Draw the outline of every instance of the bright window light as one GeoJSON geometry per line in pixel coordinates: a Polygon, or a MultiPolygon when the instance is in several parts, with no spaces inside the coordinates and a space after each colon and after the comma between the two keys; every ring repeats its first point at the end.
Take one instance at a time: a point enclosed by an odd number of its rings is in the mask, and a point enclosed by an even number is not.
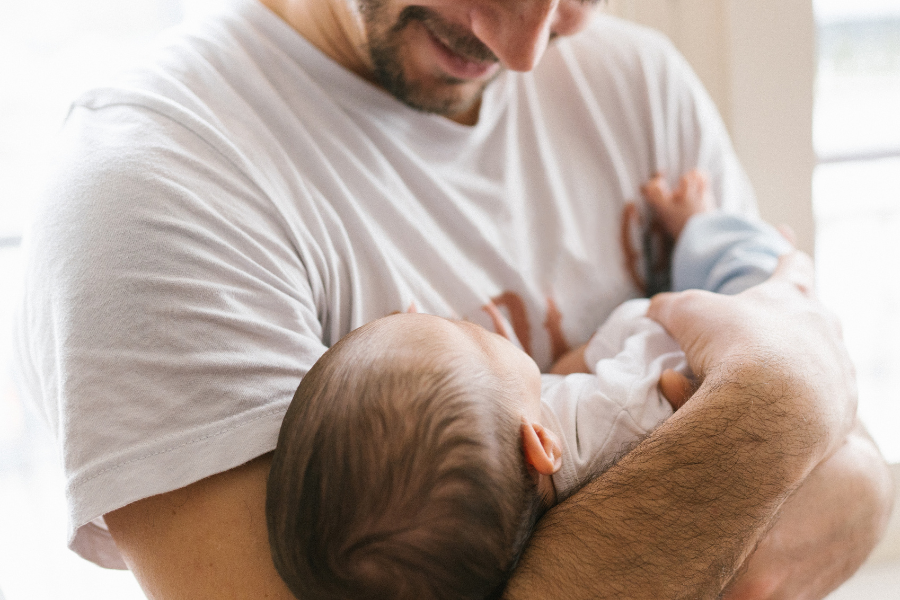
{"type": "Polygon", "coordinates": [[[819,41],[819,53],[814,120],[814,143],[821,162],[814,175],[814,208],[817,229],[816,259],[821,297],[841,318],[848,347],[856,365],[860,395],[859,413],[890,462],[900,462],[900,438],[895,434],[900,424],[900,402],[897,398],[900,381],[900,284],[895,276],[900,270],[900,188],[895,181],[900,170],[900,33],[900,3],[895,0],[816,0],[819,41]]]}

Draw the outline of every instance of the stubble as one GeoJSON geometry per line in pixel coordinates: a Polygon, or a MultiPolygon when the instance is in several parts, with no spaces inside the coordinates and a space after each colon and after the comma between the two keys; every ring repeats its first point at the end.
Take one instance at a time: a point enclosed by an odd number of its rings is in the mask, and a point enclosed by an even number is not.
{"type": "Polygon", "coordinates": [[[358,4],[368,38],[368,51],[373,67],[372,76],[379,85],[402,102],[419,111],[451,116],[467,111],[479,101],[485,88],[501,71],[482,83],[475,89],[464,86],[468,82],[445,75],[433,73],[420,74],[414,78],[407,73],[404,66],[404,53],[415,50],[404,46],[404,31],[418,22],[454,52],[473,61],[497,61],[496,56],[479,40],[469,32],[447,22],[431,9],[419,6],[406,6],[393,23],[385,0],[359,0],[358,4]]]}

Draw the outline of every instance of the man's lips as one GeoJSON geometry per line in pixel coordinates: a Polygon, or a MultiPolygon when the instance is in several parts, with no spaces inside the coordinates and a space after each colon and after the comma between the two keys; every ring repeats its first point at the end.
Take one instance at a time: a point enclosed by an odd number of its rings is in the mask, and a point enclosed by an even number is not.
{"type": "Polygon", "coordinates": [[[483,61],[470,59],[455,52],[437,37],[428,27],[424,27],[443,71],[454,78],[462,80],[472,80],[485,78],[493,74],[499,67],[499,63],[495,61],[483,61]]]}

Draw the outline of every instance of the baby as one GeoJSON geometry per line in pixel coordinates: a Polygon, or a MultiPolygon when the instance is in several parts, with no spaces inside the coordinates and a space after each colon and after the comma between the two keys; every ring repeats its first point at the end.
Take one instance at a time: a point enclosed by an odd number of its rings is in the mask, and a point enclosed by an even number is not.
{"type": "MultiPolygon", "coordinates": [[[[587,344],[563,357],[551,371],[568,375],[542,375],[534,361],[511,342],[476,325],[423,314],[400,314],[380,319],[355,330],[327,351],[302,380],[283,422],[268,482],[266,511],[273,559],[281,576],[297,598],[452,599],[498,598],[538,518],[672,414],[672,407],[658,390],[660,381],[670,397],[684,396],[688,381],[684,355],[660,326],[645,317],[648,300],[635,300],[620,306],[587,344]]],[[[671,193],[660,176],[646,185],[643,191],[662,224],[677,241],[673,256],[673,286],[734,293],[764,280],[789,246],[774,228],[715,211],[702,174],[691,171],[671,193]]]]}

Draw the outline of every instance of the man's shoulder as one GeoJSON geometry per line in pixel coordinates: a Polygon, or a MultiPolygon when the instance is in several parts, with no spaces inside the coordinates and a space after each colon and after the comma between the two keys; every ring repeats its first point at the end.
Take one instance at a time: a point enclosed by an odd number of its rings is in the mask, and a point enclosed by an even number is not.
{"type": "Polygon", "coordinates": [[[186,21],[160,35],[144,52],[142,57],[97,88],[88,91],[74,102],[75,107],[81,106],[95,110],[118,106],[127,106],[138,110],[145,109],[179,122],[185,111],[209,120],[226,119],[249,107],[255,107],[275,96],[272,83],[286,79],[283,72],[286,68],[297,68],[298,61],[292,60],[298,51],[289,45],[297,39],[287,39],[273,15],[259,14],[264,8],[256,2],[233,2],[220,9],[186,21]]]}
{"type": "MultiPolygon", "coordinates": [[[[597,14],[583,32],[560,41],[558,49],[561,69],[573,73],[597,97],[614,99],[616,110],[620,113],[632,104],[662,106],[674,93],[679,96],[698,94],[696,78],[687,63],[667,37],[658,31],[608,14],[597,14]]],[[[560,75],[551,72],[543,76],[555,81],[560,75]]],[[[551,66],[550,71],[560,71],[551,66]]]]}
{"type": "MultiPolygon", "coordinates": [[[[109,188],[118,181],[133,188],[131,179],[140,179],[140,189],[148,189],[148,179],[193,179],[184,183],[204,183],[229,177],[260,182],[269,157],[278,150],[272,136],[275,116],[288,112],[283,106],[287,95],[274,87],[273,82],[293,81],[283,75],[287,63],[294,64],[283,47],[272,44],[264,33],[258,30],[250,17],[234,9],[186,23],[164,34],[146,53],[142,59],[101,86],[86,91],[74,101],[63,130],[64,141],[60,154],[63,169],[74,160],[81,172],[79,180],[109,188]]],[[[244,2],[244,13],[254,5],[244,2]]]]}

